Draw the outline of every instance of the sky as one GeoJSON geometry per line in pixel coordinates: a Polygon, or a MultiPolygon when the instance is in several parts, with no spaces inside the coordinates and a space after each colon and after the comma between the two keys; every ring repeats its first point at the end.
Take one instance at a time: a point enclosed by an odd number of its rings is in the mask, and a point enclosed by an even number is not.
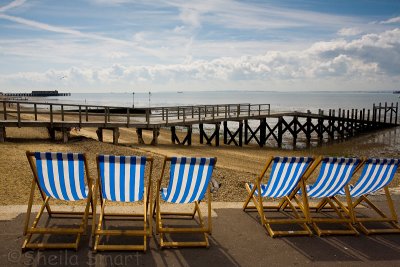
{"type": "Polygon", "coordinates": [[[231,90],[298,91],[375,91],[400,90],[400,1],[368,0],[298,0],[262,1],[201,0],[197,1],[181,0],[79,0],[60,1],[48,0],[0,0],[0,92],[29,92],[33,90],[58,90],[64,92],[138,92],[231,90]]]}

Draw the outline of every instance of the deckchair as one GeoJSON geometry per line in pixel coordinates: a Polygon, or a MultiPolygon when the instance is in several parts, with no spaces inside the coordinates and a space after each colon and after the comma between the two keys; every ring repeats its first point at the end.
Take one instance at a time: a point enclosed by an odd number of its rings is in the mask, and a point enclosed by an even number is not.
{"type": "MultiPolygon", "coordinates": [[[[358,216],[355,212],[353,219],[359,226],[362,231],[366,234],[400,233],[400,225],[399,227],[397,216],[388,187],[389,183],[392,181],[400,162],[400,159],[386,159],[370,158],[365,161],[361,175],[355,185],[350,187],[350,194],[352,198],[356,198],[356,200],[352,202],[352,208],[354,209],[358,206],[363,203],[370,207],[377,213],[378,217],[364,217],[358,216]],[[388,207],[390,212],[390,216],[388,216],[380,209],[367,197],[372,193],[382,189],[384,189],[385,194],[388,207]],[[392,228],[385,228],[387,229],[367,227],[366,223],[377,223],[382,222],[388,223],[392,228]]],[[[340,194],[344,194],[346,192],[341,191],[340,194]]]]}
{"type": "Polygon", "coordinates": [[[348,186],[353,174],[359,169],[361,160],[356,158],[339,158],[329,157],[325,158],[320,158],[316,161],[316,165],[322,164],[316,182],[312,185],[307,185],[306,188],[308,197],[319,199],[319,203],[315,209],[319,213],[325,206],[329,204],[330,208],[336,213],[337,217],[333,218],[321,217],[317,217],[314,213],[310,213],[312,226],[319,236],[333,234],[353,234],[358,235],[358,231],[352,225],[353,221],[352,219],[353,213],[348,186]],[[321,224],[344,224],[348,229],[323,229],[318,225],[321,224]],[[341,201],[336,198],[336,196],[342,189],[345,193],[347,202],[347,208],[341,201]]]}
{"type": "Polygon", "coordinates": [[[90,179],[85,154],[75,153],[35,152],[31,152],[27,151],[26,154],[33,173],[33,178],[32,182],[23,234],[26,236],[21,249],[44,249],[48,248],[59,249],[65,249],[70,248],[77,249],[81,235],[85,234],[90,205],[92,198],[92,180],[90,179]],[[39,221],[44,211],[46,209],[49,217],[63,216],[76,217],[81,218],[81,222],[79,226],[74,228],[38,227],[39,221]],[[51,210],[49,201],[53,199],[68,201],[86,200],[86,205],[83,212],[55,211],[51,210]],[[76,235],[75,242],[65,243],[44,243],[30,242],[33,234],[76,235]],[[31,212],[36,185],[38,187],[43,203],[31,227],[29,227],[31,212]]]}
{"type": "Polygon", "coordinates": [[[156,216],[156,231],[160,236],[160,247],[194,247],[199,246],[208,247],[209,243],[207,234],[211,234],[212,229],[211,210],[211,202],[210,183],[213,170],[217,160],[216,158],[184,157],[166,157],[163,166],[160,178],[157,184],[157,192],[156,201],[153,212],[156,216]],[[198,226],[194,227],[183,226],[181,227],[169,227],[165,225],[165,219],[170,218],[181,219],[194,219],[196,212],[199,220],[198,226]],[[194,203],[194,207],[193,212],[170,212],[162,211],[165,202],[177,204],[194,203]],[[175,233],[186,234],[202,234],[204,238],[200,241],[167,241],[165,234],[177,234],[175,233]],[[200,210],[199,204],[204,198],[207,190],[207,196],[208,220],[206,225],[200,210]],[[166,168],[167,162],[170,162],[169,182],[167,188],[161,188],[166,168]]]}
{"type": "Polygon", "coordinates": [[[294,235],[313,235],[307,224],[308,220],[308,202],[305,194],[301,200],[289,196],[294,196],[297,191],[306,187],[302,178],[305,173],[312,170],[310,167],[314,159],[310,157],[269,157],[263,170],[260,176],[256,178],[254,183],[246,183],[246,188],[249,194],[243,206],[243,210],[252,209],[257,209],[261,220],[261,224],[266,228],[271,237],[294,235]],[[267,218],[266,213],[269,210],[282,211],[281,208],[284,203],[290,207],[293,212],[294,217],[286,218],[267,218]],[[284,230],[278,231],[272,229],[272,225],[295,224],[301,226],[302,230],[284,230]],[[262,184],[261,181],[266,175],[267,171],[271,166],[271,170],[267,184],[262,184]],[[266,197],[276,199],[280,199],[279,203],[275,204],[262,200],[266,197]],[[303,216],[296,209],[295,204],[298,205],[303,216]],[[248,205],[251,199],[254,205],[248,205]],[[292,203],[293,199],[296,203],[292,203]]]}
{"type": "Polygon", "coordinates": [[[95,216],[93,217],[92,226],[92,234],[95,240],[93,247],[94,251],[101,250],[141,250],[146,251],[147,247],[147,237],[151,235],[152,224],[151,215],[148,222],[148,207],[152,200],[151,179],[153,164],[153,158],[147,157],[126,156],[104,155],[97,155],[98,177],[98,190],[95,190],[94,197],[95,209],[99,192],[101,210],[98,224],[95,227],[95,216]],[[123,218],[128,219],[138,218],[143,219],[143,229],[129,230],[103,229],[103,224],[107,216],[111,219],[123,218]],[[106,213],[105,209],[107,202],[133,202],[143,201],[143,214],[111,213],[106,213]],[[143,236],[143,244],[126,245],[118,244],[100,244],[100,240],[102,236],[143,236]],[[145,182],[146,162],[150,162],[147,188],[145,182]]]}

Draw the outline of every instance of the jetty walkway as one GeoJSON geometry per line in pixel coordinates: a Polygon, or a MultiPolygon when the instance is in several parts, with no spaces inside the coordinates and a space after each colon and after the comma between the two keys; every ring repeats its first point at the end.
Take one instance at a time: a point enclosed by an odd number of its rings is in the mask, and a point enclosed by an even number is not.
{"type": "Polygon", "coordinates": [[[95,128],[100,141],[103,141],[103,130],[113,130],[113,143],[118,144],[119,128],[135,128],[138,136],[138,142],[143,145],[142,130],[151,130],[153,134],[152,144],[156,146],[160,128],[169,128],[171,132],[171,142],[184,145],[191,145],[193,128],[198,126],[201,145],[205,143],[211,145],[220,146],[221,124],[222,126],[223,143],[241,146],[254,142],[262,147],[271,141],[279,147],[288,139],[295,148],[299,137],[304,138],[308,144],[313,140],[335,139],[348,138],[362,132],[397,126],[399,122],[398,111],[398,103],[373,105],[372,109],[330,110],[326,111],[320,110],[316,113],[306,112],[290,112],[280,113],[271,111],[270,104],[229,104],[139,108],[69,104],[2,100],[0,104],[0,142],[6,141],[6,128],[11,127],[44,127],[48,129],[50,137],[54,140],[56,131],[62,132],[62,141],[67,142],[72,128],[95,128]],[[176,127],[186,128],[186,135],[181,141],[177,136],[176,127]]]}

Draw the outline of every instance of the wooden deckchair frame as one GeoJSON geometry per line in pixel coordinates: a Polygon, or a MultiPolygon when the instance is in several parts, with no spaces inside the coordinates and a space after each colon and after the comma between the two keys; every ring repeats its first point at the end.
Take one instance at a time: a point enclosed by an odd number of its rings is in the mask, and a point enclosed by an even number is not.
{"type": "Polygon", "coordinates": [[[122,213],[106,213],[105,211],[106,203],[111,201],[104,199],[101,193],[102,191],[102,186],[100,180],[100,175],[99,156],[96,157],[98,175],[97,182],[98,186],[94,193],[94,213],[96,213],[97,198],[100,198],[100,212],[99,221],[97,225],[95,216],[93,216],[92,223],[92,235],[94,239],[93,249],[95,252],[99,250],[103,251],[140,250],[145,252],[147,249],[147,237],[150,237],[152,232],[152,216],[148,216],[149,206],[151,211],[152,207],[152,183],[153,157],[146,157],[146,166],[148,161],[150,162],[148,186],[144,185],[143,208],[143,213],[141,214],[136,213],[132,214],[122,213]],[[143,218],[143,230],[107,230],[103,229],[103,223],[107,216],[111,219],[124,219],[143,218]],[[100,244],[100,240],[102,236],[143,236],[143,244],[127,245],[120,245],[100,244]]]}
{"type": "MultiPolygon", "coordinates": [[[[317,218],[310,213],[310,222],[316,232],[318,236],[327,235],[359,235],[359,233],[353,225],[354,223],[354,211],[350,194],[349,185],[347,183],[344,187],[347,206],[342,203],[336,196],[327,197],[323,197],[320,201],[315,207],[315,211],[319,213],[324,209],[336,212],[337,218],[317,218]],[[346,229],[322,229],[318,224],[322,224],[342,224],[348,227],[346,229]],[[330,207],[326,208],[327,204],[330,207]]],[[[364,160],[362,159],[360,163],[355,167],[355,169],[351,175],[352,176],[362,167],[364,160]]],[[[314,170],[320,165],[324,157],[319,157],[314,163],[315,167],[314,170]]],[[[304,179],[307,180],[312,173],[311,171],[310,173],[304,176],[304,179]]],[[[297,198],[297,195],[292,197],[297,198]]]]}
{"type": "MultiPolygon", "coordinates": [[[[160,242],[159,244],[161,248],[168,247],[209,247],[208,235],[211,235],[212,231],[211,201],[211,178],[207,188],[207,216],[207,224],[205,224],[200,208],[199,201],[194,201],[194,207],[193,212],[162,212],[161,209],[161,193],[160,195],[161,185],[165,171],[167,162],[169,162],[173,159],[170,157],[165,157],[160,177],[157,184],[157,194],[155,204],[153,210],[153,216],[156,215],[156,233],[160,235],[160,242]],[[194,220],[197,213],[199,220],[198,225],[200,226],[195,228],[189,227],[164,227],[162,219],[168,217],[168,218],[187,219],[194,220]],[[195,233],[203,234],[204,241],[166,241],[165,234],[182,233],[186,234],[195,233]]],[[[215,158],[215,165],[217,160],[216,158],[215,158]]]]}
{"type": "MultiPolygon", "coordinates": [[[[385,194],[386,200],[389,208],[390,216],[389,216],[375,205],[368,198],[368,194],[363,195],[359,196],[356,200],[351,202],[352,218],[352,222],[357,224],[362,232],[367,235],[372,234],[384,234],[395,233],[400,234],[400,226],[398,223],[398,219],[390,193],[388,184],[383,187],[385,194]],[[379,217],[360,217],[356,214],[355,210],[357,206],[363,203],[363,202],[373,210],[374,210],[379,217]],[[392,228],[376,228],[368,227],[364,224],[372,222],[379,222],[388,223],[392,228]]],[[[317,206],[318,211],[326,206],[325,202],[320,202],[317,206]]],[[[359,170],[365,163],[368,159],[363,158],[358,168],[355,172],[359,170]]],[[[336,201],[340,201],[336,199],[336,201]]]]}
{"type": "Polygon", "coordinates": [[[381,217],[371,217],[363,218],[358,216],[354,213],[353,221],[357,223],[362,232],[368,235],[371,234],[382,234],[395,233],[400,234],[400,226],[398,223],[398,218],[394,206],[393,201],[390,194],[388,184],[384,187],[383,187],[390,212],[390,216],[388,216],[380,209],[370,201],[367,197],[369,195],[364,195],[360,196],[357,200],[353,202],[352,208],[354,209],[363,202],[375,211],[381,217]],[[364,223],[369,223],[372,222],[380,222],[387,223],[392,227],[383,229],[367,227],[364,223]]]}
{"type": "Polygon", "coordinates": [[[312,231],[307,224],[309,221],[309,206],[307,196],[306,194],[302,194],[302,199],[300,200],[294,197],[301,187],[302,192],[305,192],[305,182],[303,177],[308,173],[313,171],[316,166],[309,164],[309,165],[300,179],[298,184],[289,196],[281,197],[281,201],[277,204],[264,204],[261,194],[261,182],[272,163],[275,157],[268,157],[266,164],[260,175],[255,180],[252,190],[246,182],[246,189],[249,194],[243,206],[244,212],[248,209],[252,210],[256,209],[258,212],[261,220],[261,224],[265,227],[271,237],[285,236],[312,235],[312,231]],[[294,218],[280,219],[268,219],[264,211],[273,210],[279,212],[283,212],[282,206],[285,204],[290,207],[291,211],[293,211],[294,218]],[[271,228],[275,224],[298,224],[304,229],[302,230],[278,231],[271,228]],[[298,207],[304,217],[301,217],[296,207],[298,207]],[[258,196],[255,196],[255,189],[259,192],[258,196]],[[254,204],[253,206],[249,205],[251,199],[254,204]],[[293,199],[296,203],[291,203],[293,199]]]}
{"type": "Polygon", "coordinates": [[[22,246],[22,250],[31,249],[73,249],[77,250],[80,241],[81,235],[85,235],[86,231],[88,216],[93,214],[93,212],[89,212],[90,205],[93,211],[94,206],[92,200],[93,181],[91,180],[88,169],[87,159],[85,153],[83,155],[85,170],[88,186],[88,195],[86,199],[86,206],[84,212],[56,211],[51,210],[49,202],[51,198],[45,194],[40,186],[36,165],[34,159],[35,153],[26,150],[26,155],[33,173],[33,177],[31,185],[31,190],[28,205],[23,234],[26,236],[22,246]],[[37,227],[45,208],[50,218],[57,216],[65,216],[70,217],[81,216],[82,220],[79,228],[66,228],[44,227],[37,227]],[[32,243],[31,240],[33,234],[39,234],[72,235],[76,235],[75,242],[65,243],[32,243]],[[30,219],[36,185],[38,187],[43,202],[39,211],[35,218],[31,227],[29,227],[30,219]]]}

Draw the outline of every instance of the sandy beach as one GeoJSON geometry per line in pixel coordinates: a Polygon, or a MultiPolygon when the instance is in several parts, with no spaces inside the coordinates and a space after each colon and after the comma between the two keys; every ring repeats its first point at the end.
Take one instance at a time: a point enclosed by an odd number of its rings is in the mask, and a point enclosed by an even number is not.
{"type": "MultiPolygon", "coordinates": [[[[395,128],[383,131],[358,136],[348,141],[313,147],[302,150],[286,150],[268,147],[261,148],[254,144],[238,147],[231,145],[222,145],[218,147],[199,144],[198,136],[194,134],[192,146],[175,145],[171,143],[170,130],[162,129],[158,140],[159,144],[155,146],[150,145],[152,132],[143,130],[143,135],[146,145],[138,145],[135,129],[120,128],[120,134],[119,145],[112,145],[112,131],[104,131],[104,142],[97,141],[95,129],[87,128],[71,131],[71,139],[65,145],[61,140],[51,141],[48,136],[47,130],[43,128],[7,128],[7,142],[0,144],[0,171],[1,175],[0,192],[0,205],[23,204],[27,203],[32,175],[25,153],[26,150],[37,151],[82,152],[87,154],[91,178],[97,178],[97,173],[95,159],[96,154],[139,155],[154,156],[155,162],[153,173],[154,183],[160,176],[163,156],[198,156],[217,157],[218,161],[213,177],[221,184],[221,188],[213,196],[214,201],[242,201],[246,198],[245,182],[253,180],[261,171],[268,156],[317,156],[321,155],[332,156],[385,157],[398,157],[399,129],[395,128]]],[[[400,176],[398,172],[391,184],[392,192],[397,193],[399,186],[400,176]]],[[[39,199],[37,194],[36,200],[37,204],[39,199]]]]}

